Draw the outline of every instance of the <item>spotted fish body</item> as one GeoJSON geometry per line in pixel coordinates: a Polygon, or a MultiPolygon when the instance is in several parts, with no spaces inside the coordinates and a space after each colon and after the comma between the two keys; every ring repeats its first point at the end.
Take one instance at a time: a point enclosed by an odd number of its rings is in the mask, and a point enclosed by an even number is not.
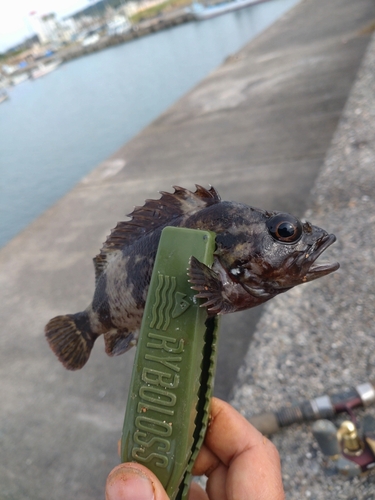
{"type": "Polygon", "coordinates": [[[210,314],[224,314],[256,306],[297,285],[331,273],[340,267],[338,263],[318,265],[314,264],[319,255],[335,241],[335,236],[307,222],[303,223],[291,215],[277,212],[268,212],[239,203],[222,201],[214,188],[206,189],[198,185],[195,193],[176,186],[174,193],[162,192],[160,200],[147,200],[144,206],[135,208],[129,221],[119,223],[111,233],[100,252],[94,259],[96,286],[92,302],[85,311],[53,318],[46,326],[45,331],[47,339],[52,349],[66,368],[73,370],[81,368],[87,361],[96,338],[104,334],[106,353],[112,356],[121,354],[136,344],[160,236],[164,227],[171,226],[208,230],[216,232],[216,247],[213,265],[210,269],[192,256],[189,268],[190,282],[210,314]]]}

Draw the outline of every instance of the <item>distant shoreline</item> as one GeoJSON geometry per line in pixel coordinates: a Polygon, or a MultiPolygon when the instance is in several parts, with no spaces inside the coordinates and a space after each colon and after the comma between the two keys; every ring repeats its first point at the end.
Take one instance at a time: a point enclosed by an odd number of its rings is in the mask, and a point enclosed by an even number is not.
{"type": "Polygon", "coordinates": [[[179,9],[172,12],[158,16],[149,20],[142,21],[136,25],[136,27],[126,33],[104,38],[97,43],[86,47],[81,46],[67,49],[62,51],[57,55],[65,62],[96,52],[100,51],[109,47],[118,45],[146,35],[180,25],[195,20],[193,14],[183,9],[179,9]]]}

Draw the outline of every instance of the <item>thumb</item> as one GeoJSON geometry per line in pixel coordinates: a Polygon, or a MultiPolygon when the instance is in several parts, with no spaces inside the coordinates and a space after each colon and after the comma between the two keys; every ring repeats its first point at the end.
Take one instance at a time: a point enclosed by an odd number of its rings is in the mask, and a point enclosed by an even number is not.
{"type": "Polygon", "coordinates": [[[106,488],[106,500],[169,500],[167,495],[161,484],[154,474],[145,467],[136,463],[123,463],[112,470],[107,479],[106,488]]]}

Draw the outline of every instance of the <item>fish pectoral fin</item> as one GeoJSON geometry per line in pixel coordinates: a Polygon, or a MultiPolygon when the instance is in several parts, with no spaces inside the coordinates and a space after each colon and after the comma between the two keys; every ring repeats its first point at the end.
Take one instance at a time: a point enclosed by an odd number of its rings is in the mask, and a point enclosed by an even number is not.
{"type": "Polygon", "coordinates": [[[110,356],[117,356],[122,354],[128,350],[136,344],[136,340],[133,333],[128,331],[120,330],[114,330],[104,334],[105,352],[110,356]]]}
{"type": "Polygon", "coordinates": [[[273,296],[272,294],[259,286],[251,286],[247,283],[243,285],[245,290],[251,295],[257,298],[267,298],[267,297],[271,298],[271,294],[273,296]]]}
{"type": "Polygon", "coordinates": [[[208,312],[212,314],[224,314],[232,311],[233,310],[232,306],[224,294],[223,286],[219,275],[202,263],[193,256],[190,259],[188,271],[189,281],[192,285],[191,288],[197,291],[196,297],[202,299],[207,299],[200,307],[206,307],[208,312]]]}

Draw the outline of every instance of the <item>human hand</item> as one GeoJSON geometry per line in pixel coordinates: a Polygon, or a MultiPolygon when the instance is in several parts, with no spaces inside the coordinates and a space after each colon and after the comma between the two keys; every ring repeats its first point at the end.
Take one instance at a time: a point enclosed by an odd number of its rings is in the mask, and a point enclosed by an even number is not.
{"type": "MultiPolygon", "coordinates": [[[[208,477],[206,492],[196,483],[192,483],[189,494],[189,500],[284,500],[279,456],[275,446],[257,430],[243,417],[228,404],[214,397],[211,404],[210,424],[203,444],[193,469],[193,475],[204,475],[208,477]]],[[[116,467],[108,476],[106,488],[106,500],[169,500],[167,494],[154,474],[145,467],[136,463],[125,463],[116,467]]]]}

